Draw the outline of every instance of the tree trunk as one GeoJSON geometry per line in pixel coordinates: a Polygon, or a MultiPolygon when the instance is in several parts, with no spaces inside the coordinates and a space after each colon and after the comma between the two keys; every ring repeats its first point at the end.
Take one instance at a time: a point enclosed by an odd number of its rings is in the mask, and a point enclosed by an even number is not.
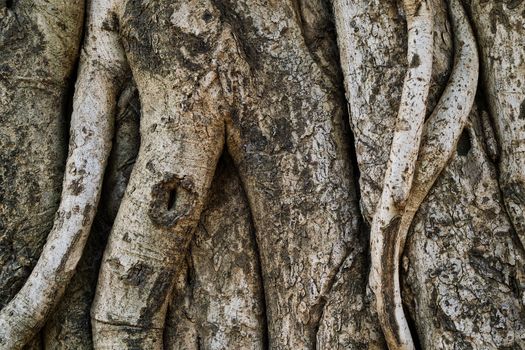
{"type": "Polygon", "coordinates": [[[296,0],[292,1],[220,0],[88,0],[84,19],[84,1],[0,0],[0,349],[244,349],[525,349],[525,153],[521,151],[525,137],[525,1],[490,2],[471,0],[296,0]],[[66,127],[71,116],[68,160],[66,127]]]}

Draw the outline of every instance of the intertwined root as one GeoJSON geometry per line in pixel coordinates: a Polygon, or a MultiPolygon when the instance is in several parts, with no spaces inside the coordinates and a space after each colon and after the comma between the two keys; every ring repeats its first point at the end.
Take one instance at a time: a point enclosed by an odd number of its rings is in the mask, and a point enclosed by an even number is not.
{"type": "Polygon", "coordinates": [[[472,106],[477,85],[479,66],[475,40],[471,29],[459,0],[449,0],[449,9],[454,31],[455,55],[455,62],[451,76],[444,92],[428,121],[423,125],[429,85],[432,61],[432,12],[425,1],[405,1],[404,5],[409,29],[409,41],[408,55],[410,66],[406,76],[388,167],[385,177],[383,192],[372,223],[371,240],[372,265],[371,278],[371,286],[376,296],[377,312],[389,349],[415,349],[403,310],[399,277],[399,261],[412,220],[417,210],[453,153],[472,106]],[[418,48],[419,60],[415,60],[414,45],[418,48]],[[413,83],[410,79],[416,79],[418,83],[413,83]]]}

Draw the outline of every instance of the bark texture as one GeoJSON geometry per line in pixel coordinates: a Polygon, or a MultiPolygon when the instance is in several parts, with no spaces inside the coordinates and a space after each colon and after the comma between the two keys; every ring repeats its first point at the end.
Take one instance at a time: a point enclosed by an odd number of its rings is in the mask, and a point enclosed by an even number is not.
{"type": "Polygon", "coordinates": [[[524,159],[522,155],[525,88],[525,2],[468,0],[269,0],[88,0],[83,48],[79,54],[84,1],[34,0],[0,1],[0,349],[124,349],[525,349],[524,159]],[[71,114],[69,153],[66,164],[67,117],[71,114]],[[70,81],[80,57],[74,99],[70,81]]]}
{"type": "MultiPolygon", "coordinates": [[[[417,335],[422,348],[523,348],[523,316],[522,281],[522,268],[523,251],[515,237],[515,232],[511,227],[500,196],[494,169],[484,152],[481,123],[475,108],[471,115],[470,124],[459,139],[456,155],[421,206],[410,231],[405,255],[402,260],[404,279],[403,297],[404,305],[414,323],[412,334],[417,335]],[[476,255],[478,240],[492,249],[481,248],[482,254],[476,255]],[[493,272],[509,278],[493,279],[493,272]],[[500,323],[501,333],[496,333],[496,323],[500,323]],[[440,279],[444,273],[452,280],[440,279]],[[486,210],[493,212],[489,219],[486,210]]],[[[356,139],[357,155],[360,169],[370,169],[362,176],[361,189],[364,211],[370,221],[381,190],[388,151],[395,119],[393,114],[400,99],[399,79],[410,62],[406,62],[402,53],[406,46],[403,36],[393,36],[404,32],[402,14],[393,2],[335,2],[337,10],[350,17],[346,20],[336,14],[342,65],[344,70],[352,124],[356,139]]],[[[444,88],[451,68],[451,32],[445,4],[435,0],[432,6],[435,11],[433,80],[428,108],[431,112],[444,88]]]]}
{"type": "Polygon", "coordinates": [[[50,229],[60,196],[60,183],[66,150],[65,146],[66,124],[71,84],[70,78],[77,60],[83,22],[84,5],[82,1],[65,2],[59,1],[2,1],[0,5],[0,121],[2,125],[0,136],[0,307],[4,307],[0,319],[0,343],[3,347],[18,341],[17,336],[28,341],[37,329],[30,332],[17,321],[8,324],[4,316],[10,311],[6,305],[19,290],[34,266],[50,229]],[[4,329],[12,327],[24,329],[15,337],[5,338],[4,329]]]}
{"type": "Polygon", "coordinates": [[[70,78],[77,58],[83,21],[83,2],[67,4],[57,1],[12,1],[0,3],[0,122],[2,126],[0,132],[0,307],[4,306],[18,291],[36,262],[51,226],[60,196],[60,187],[66,151],[65,140],[69,90],[71,86],[70,78]]]}
{"type": "Polygon", "coordinates": [[[500,153],[498,163],[500,186],[508,213],[523,245],[525,241],[525,144],[525,44],[522,39],[525,26],[525,3],[521,1],[497,2],[473,1],[466,1],[467,6],[471,14],[472,21],[477,34],[478,41],[482,63],[482,73],[484,102],[481,108],[489,113],[497,134],[500,153]]]}

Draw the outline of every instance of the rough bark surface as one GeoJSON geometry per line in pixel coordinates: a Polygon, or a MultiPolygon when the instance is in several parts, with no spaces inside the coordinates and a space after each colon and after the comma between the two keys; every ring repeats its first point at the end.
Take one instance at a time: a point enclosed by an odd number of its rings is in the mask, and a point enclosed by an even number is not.
{"type": "Polygon", "coordinates": [[[497,134],[500,154],[498,164],[500,185],[507,211],[520,238],[521,244],[525,244],[525,90],[525,44],[523,39],[525,24],[525,2],[521,1],[493,2],[471,0],[465,2],[470,11],[472,22],[476,31],[482,64],[483,95],[485,99],[481,108],[489,113],[497,134]]]}
{"type": "Polygon", "coordinates": [[[72,100],[71,80],[79,55],[84,2],[52,0],[0,0],[0,349],[77,349],[525,349],[525,163],[523,155],[525,107],[525,2],[468,0],[269,0],[88,0],[84,40],[72,113],[69,152],[66,168],[66,127],[72,100]],[[380,250],[369,244],[380,233],[384,239],[380,250]],[[57,213],[64,170],[62,200],[57,213]]]}
{"type": "Polygon", "coordinates": [[[246,198],[239,179],[230,159],[223,158],[220,163],[211,190],[211,195],[192,242],[185,269],[178,278],[173,298],[171,302],[164,339],[166,349],[262,349],[267,346],[266,319],[260,267],[253,226],[246,198]]]}
{"type": "Polygon", "coordinates": [[[76,272],[61,301],[54,311],[46,325],[43,334],[45,342],[45,349],[93,349],[90,321],[90,309],[94,296],[100,263],[105,244],[125,190],[140,144],[139,126],[140,106],[134,83],[130,81],[119,97],[115,126],[115,134],[107,172],[105,176],[100,203],[86,247],[76,272]]]}
{"type": "Polygon", "coordinates": [[[60,188],[66,152],[66,124],[71,83],[70,78],[77,60],[83,21],[83,2],[75,1],[68,3],[57,1],[12,1],[0,3],[0,125],[0,242],[0,308],[4,306],[19,290],[35,264],[50,229],[60,196],[60,188]]]}
{"type": "MultiPolygon", "coordinates": [[[[421,207],[410,232],[403,264],[405,277],[404,304],[415,323],[412,333],[417,335],[422,348],[498,349],[523,347],[523,329],[522,268],[523,250],[514,238],[515,232],[509,225],[507,213],[503,209],[493,167],[484,152],[479,116],[475,111],[471,118],[471,124],[462,135],[457,146],[457,154],[421,207]],[[478,247],[483,253],[475,254],[477,243],[492,249],[478,247]],[[436,273],[450,279],[444,281],[437,278],[436,273]],[[496,323],[500,324],[501,333],[496,333],[496,323]],[[424,228],[436,230],[431,235],[424,228]],[[507,278],[493,278],[494,273],[507,278]],[[429,206],[433,206],[430,211],[424,210],[429,206]]],[[[339,43],[356,143],[359,169],[371,169],[362,176],[361,189],[364,213],[373,213],[380,191],[395,118],[396,105],[399,101],[400,87],[398,83],[405,64],[403,54],[403,37],[391,36],[403,32],[403,18],[393,2],[335,2],[336,7],[351,14],[350,21],[338,22],[339,43]],[[347,47],[345,41],[354,45],[347,47]],[[390,31],[397,26],[398,31],[390,31]]],[[[448,20],[443,2],[434,1],[433,8],[438,10],[436,14],[433,83],[429,105],[430,112],[444,88],[450,71],[451,43],[448,20]]]]}

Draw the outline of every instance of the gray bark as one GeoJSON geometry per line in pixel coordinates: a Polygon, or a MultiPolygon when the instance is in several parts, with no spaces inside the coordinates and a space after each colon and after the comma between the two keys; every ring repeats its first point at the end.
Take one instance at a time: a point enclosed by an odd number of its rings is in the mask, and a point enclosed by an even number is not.
{"type": "Polygon", "coordinates": [[[70,78],[77,60],[83,19],[83,4],[79,2],[68,5],[55,1],[14,1],[10,7],[0,3],[0,121],[2,125],[0,136],[0,308],[5,305],[21,287],[37,260],[48,233],[60,198],[60,188],[66,153],[66,124],[71,84],[70,78]]]}
{"type": "MultiPolygon", "coordinates": [[[[473,30],[481,65],[474,106],[456,105],[468,119],[454,126],[434,115],[453,80],[458,54],[470,45],[459,35],[448,5],[459,1],[293,0],[288,1],[224,0],[167,1],[91,0],[89,6],[73,114],[70,107],[83,20],[83,1],[0,1],[0,310],[0,349],[61,349],[388,349],[405,349],[384,326],[390,309],[377,309],[377,284],[371,283],[370,232],[382,194],[389,181],[402,186],[391,193],[397,214],[408,217],[406,245],[401,237],[402,258],[387,267],[399,266],[400,295],[410,341],[421,349],[525,349],[525,267],[523,121],[525,93],[525,2],[462,1],[473,30]],[[399,164],[400,152],[390,151],[401,113],[403,78],[420,63],[408,54],[408,17],[421,1],[431,10],[433,26],[430,85],[420,83],[427,121],[418,128],[422,141],[410,138],[412,159],[399,164]],[[68,269],[43,275],[51,281],[41,295],[49,309],[33,318],[31,302],[17,295],[35,265],[50,231],[48,245],[66,229],[74,234],[64,256],[68,269]],[[109,154],[102,187],[103,166],[73,190],[68,181],[78,179],[66,171],[61,209],[70,197],[79,208],[99,201],[97,213],[81,214],[75,231],[75,208],[53,218],[59,204],[67,146],[67,119],[72,114],[69,165],[83,158],[102,164],[109,154]],[[384,179],[390,165],[406,164],[411,178],[384,179]],[[442,153],[431,156],[443,130],[455,135],[442,153]],[[83,254],[69,284],[52,285],[70,278],[79,255],[83,254]],[[92,137],[98,144],[87,153],[83,148],[92,137]],[[426,180],[427,169],[438,172],[426,180]],[[114,120],[113,142],[109,141],[114,120]]],[[[457,93],[471,94],[464,85],[457,93]]],[[[415,35],[415,49],[423,48],[415,35]]]]}

